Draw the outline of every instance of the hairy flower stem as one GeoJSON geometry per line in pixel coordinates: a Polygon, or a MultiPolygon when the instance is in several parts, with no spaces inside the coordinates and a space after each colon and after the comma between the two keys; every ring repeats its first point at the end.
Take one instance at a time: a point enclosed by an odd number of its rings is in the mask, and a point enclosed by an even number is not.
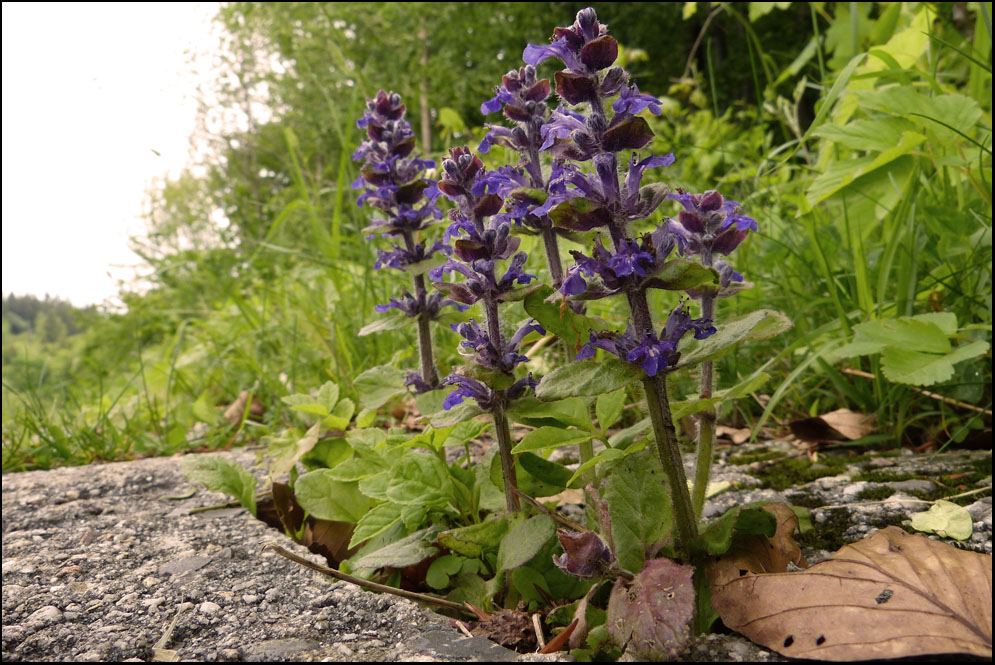
{"type": "MultiPolygon", "coordinates": [[[[430,321],[427,317],[425,312],[421,312],[417,317],[418,343],[421,365],[422,380],[428,385],[434,388],[439,385],[439,378],[435,367],[430,326],[430,321]]],[[[424,275],[414,275],[412,279],[416,299],[420,302],[425,302],[427,294],[424,275]]],[[[413,235],[410,231],[406,231],[403,235],[408,252],[413,252],[415,247],[413,235]]]]}
{"type": "MultiPolygon", "coordinates": [[[[516,493],[517,485],[517,480],[514,461],[511,451],[513,447],[508,419],[505,410],[506,404],[505,391],[494,390],[494,398],[491,410],[499,446],[499,451],[504,481],[504,486],[506,501],[506,507],[509,512],[516,512],[520,510],[520,504],[516,493]]],[[[498,348],[503,348],[498,311],[498,303],[489,299],[484,299],[486,321],[491,342],[498,348]]]]}
{"type": "MultiPolygon", "coordinates": [[[[704,505],[711,469],[716,416],[716,408],[710,408],[700,413],[698,420],[697,453],[695,479],[692,498],[695,515],[700,516],[704,505]]],[[[713,362],[709,360],[701,363],[700,396],[702,400],[711,398],[713,390],[713,362]]],[[[701,316],[714,324],[716,297],[713,293],[701,296],[701,316]]],[[[713,257],[711,251],[705,251],[701,253],[702,264],[706,267],[713,267],[713,257]]]]}
{"type": "MultiPolygon", "coordinates": [[[[686,476],[670,408],[665,373],[643,379],[658,455],[667,478],[675,515],[678,548],[683,549],[697,536],[697,522],[688,490],[686,476]]],[[[626,292],[636,336],[641,337],[654,331],[653,319],[650,313],[645,289],[635,288],[626,292]]],[[[616,250],[622,247],[627,237],[624,220],[613,219],[608,228],[616,250]]],[[[613,159],[611,166],[616,182],[614,195],[618,197],[617,176],[617,159],[613,159]]],[[[600,110],[600,104],[596,103],[592,107],[600,110]]]]}

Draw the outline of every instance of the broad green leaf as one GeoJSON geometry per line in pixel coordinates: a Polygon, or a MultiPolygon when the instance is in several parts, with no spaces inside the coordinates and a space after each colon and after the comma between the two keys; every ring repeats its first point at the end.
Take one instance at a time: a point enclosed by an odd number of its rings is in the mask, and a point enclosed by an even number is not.
{"type": "Polygon", "coordinates": [[[307,473],[299,477],[294,488],[295,497],[302,508],[318,519],[356,523],[362,518],[371,506],[371,501],[360,492],[355,482],[344,482],[333,479],[331,470],[319,469],[307,473]]]}
{"type": "Polygon", "coordinates": [[[250,472],[237,463],[216,455],[190,455],[183,458],[181,466],[182,472],[189,481],[202,484],[210,490],[221,492],[233,497],[254,515],[256,514],[256,490],[257,480],[250,472]]]}
{"type": "Polygon", "coordinates": [[[554,448],[582,443],[591,439],[591,433],[574,429],[570,430],[561,428],[544,426],[526,434],[518,444],[511,451],[516,454],[528,451],[533,451],[554,448]]]}
{"type": "Polygon", "coordinates": [[[988,352],[988,342],[978,341],[972,343],[958,347],[948,354],[940,355],[912,351],[890,346],[884,349],[882,356],[882,369],[885,376],[891,381],[920,386],[930,385],[949,380],[954,374],[953,364],[984,355],[988,352]]]}
{"type": "Polygon", "coordinates": [[[682,354],[676,368],[690,367],[705,361],[717,359],[737,343],[767,338],[788,330],[792,325],[791,321],[782,313],[772,310],[758,310],[737,318],[722,322],[716,333],[703,340],[690,340],[686,346],[682,345],[682,354]]]}
{"type": "Polygon", "coordinates": [[[901,118],[889,117],[878,117],[880,118],[855,120],[843,126],[831,125],[823,125],[814,131],[815,135],[851,149],[874,151],[880,152],[892,148],[900,142],[903,132],[911,131],[914,127],[910,121],[901,118]]]}
{"type": "Polygon", "coordinates": [[[463,446],[467,441],[472,441],[480,437],[483,433],[491,428],[491,424],[480,420],[469,420],[460,423],[451,428],[445,428],[449,430],[444,439],[442,447],[463,446]]]}
{"type": "Polygon", "coordinates": [[[463,402],[446,411],[440,411],[430,416],[430,422],[433,427],[438,428],[451,427],[463,422],[465,422],[485,412],[479,406],[475,400],[466,398],[463,402]]]}
{"type": "Polygon", "coordinates": [[[750,22],[754,22],[760,18],[768,14],[775,9],[787,9],[791,4],[791,2],[749,2],[748,15],[750,22]]]}
{"type": "Polygon", "coordinates": [[[514,421],[537,427],[561,423],[565,426],[573,425],[579,428],[590,429],[591,423],[587,401],[581,398],[571,398],[550,402],[544,402],[531,397],[526,397],[516,401],[507,413],[514,421]]]}
{"type": "Polygon", "coordinates": [[[945,134],[944,139],[954,140],[956,135],[941,124],[931,121],[938,120],[964,134],[971,134],[983,113],[976,101],[964,95],[955,93],[938,95],[925,94],[914,87],[904,86],[889,86],[862,93],[859,100],[863,106],[880,110],[906,117],[910,121],[916,123],[924,131],[932,130],[945,134]]]}
{"type": "Polygon", "coordinates": [[[500,544],[502,539],[508,531],[509,526],[508,517],[501,517],[493,518],[477,524],[444,531],[439,534],[438,542],[445,547],[462,555],[473,558],[479,557],[486,550],[495,550],[500,544]]]}
{"type": "Polygon", "coordinates": [[[358,489],[365,496],[378,501],[388,501],[387,490],[390,485],[390,471],[383,471],[374,475],[361,479],[358,483],[358,489]]]}
{"type": "Polygon", "coordinates": [[[353,447],[344,439],[340,437],[320,439],[311,450],[302,456],[301,461],[308,470],[320,468],[332,469],[353,456],[353,447]]]}
{"type": "Polygon", "coordinates": [[[540,514],[512,525],[500,544],[497,557],[497,568],[499,573],[520,567],[532,559],[537,553],[543,549],[555,533],[555,524],[552,518],[544,514],[540,514]]]}
{"type": "Polygon", "coordinates": [[[376,505],[362,517],[357,524],[349,544],[350,549],[386,531],[401,519],[401,505],[389,502],[376,505]]]}
{"type": "Polygon", "coordinates": [[[517,461],[520,466],[533,478],[543,484],[552,487],[554,491],[546,490],[542,492],[538,489],[533,491],[532,496],[545,496],[558,493],[567,487],[567,481],[571,478],[572,472],[560,464],[549,461],[530,452],[519,454],[517,461]]]}
{"type": "Polygon", "coordinates": [[[326,428],[344,430],[348,427],[355,409],[355,404],[349,398],[344,398],[335,405],[332,414],[323,419],[322,423],[326,428]]]}
{"type": "Polygon", "coordinates": [[[935,325],[948,337],[956,334],[958,329],[957,318],[956,314],[951,312],[931,312],[912,316],[911,319],[928,323],[935,325]]]}
{"type": "Polygon", "coordinates": [[[543,401],[554,401],[577,396],[594,396],[614,391],[646,376],[641,368],[616,358],[608,358],[603,361],[586,360],[559,367],[549,374],[545,375],[536,389],[536,397],[543,401]]]}
{"type": "Polygon", "coordinates": [[[322,418],[329,415],[331,409],[318,399],[309,395],[298,394],[283,397],[282,401],[287,404],[297,411],[322,418]]]}
{"type": "Polygon", "coordinates": [[[623,411],[626,399],[626,390],[621,389],[598,396],[596,404],[596,413],[599,427],[605,432],[615,424],[621,416],[623,411]]]}
{"type": "Polygon", "coordinates": [[[433,588],[439,590],[446,589],[449,585],[450,577],[458,574],[462,568],[463,558],[455,555],[444,555],[433,561],[426,572],[426,583],[433,588]]]}
{"type": "Polygon", "coordinates": [[[896,144],[876,155],[843,160],[833,163],[818,177],[813,181],[806,193],[809,204],[813,206],[842,191],[850,185],[863,183],[862,177],[891,164],[900,158],[910,153],[926,140],[924,134],[908,131],[903,133],[901,140],[896,144]]]}
{"type": "Polygon", "coordinates": [[[966,540],[971,537],[973,530],[973,521],[969,512],[963,507],[951,502],[943,500],[937,500],[929,510],[912,515],[911,525],[913,529],[924,532],[933,533],[939,536],[959,540],[966,540]]]}
{"type": "Polygon", "coordinates": [[[581,464],[568,480],[566,485],[569,487],[588,470],[600,463],[621,458],[636,451],[635,450],[615,448],[604,448],[587,461],[581,464]]]}
{"type": "Polygon", "coordinates": [[[937,325],[925,320],[904,317],[895,319],[883,319],[857,324],[854,328],[855,343],[877,343],[882,349],[887,346],[893,346],[907,350],[941,354],[949,352],[951,347],[948,337],[937,325]]]}
{"type": "Polygon", "coordinates": [[[319,390],[317,397],[319,402],[327,408],[330,413],[332,412],[339,399],[340,390],[338,385],[332,381],[326,381],[319,390]]]}
{"type": "Polygon", "coordinates": [[[401,314],[396,314],[375,320],[359,330],[358,335],[360,337],[379,332],[403,329],[412,324],[412,319],[401,314]]]}
{"type": "Polygon", "coordinates": [[[390,484],[386,492],[388,499],[398,503],[442,507],[452,500],[453,494],[452,483],[444,463],[436,456],[428,453],[408,452],[390,471],[390,484]]]}
{"type": "Polygon", "coordinates": [[[689,415],[693,415],[707,410],[727,400],[737,399],[752,394],[771,378],[764,371],[755,374],[733,387],[715,392],[711,398],[699,399],[701,398],[671,402],[672,417],[675,421],[689,415]]]}
{"type": "Polygon", "coordinates": [[[299,430],[290,430],[286,433],[291,436],[268,437],[269,444],[266,449],[265,456],[271,458],[269,474],[273,477],[289,472],[303,456],[313,449],[318,442],[320,433],[320,424],[316,423],[301,437],[295,436],[299,430]]]}
{"type": "Polygon", "coordinates": [[[403,505],[401,511],[401,519],[405,526],[409,531],[417,530],[423,524],[428,513],[426,506],[414,504],[403,505]]]}
{"type": "Polygon", "coordinates": [[[651,428],[652,424],[650,418],[646,417],[633,425],[617,432],[610,437],[608,441],[612,448],[625,449],[629,448],[632,444],[635,441],[651,428]]]}
{"type": "Polygon", "coordinates": [[[589,317],[575,313],[564,301],[558,303],[545,301],[554,294],[554,290],[548,286],[544,286],[525,297],[524,305],[526,312],[534,318],[548,331],[556,335],[565,341],[569,349],[573,352],[589,340],[589,330],[601,331],[607,327],[607,323],[600,319],[589,317]]]}
{"type": "Polygon", "coordinates": [[[356,378],[353,383],[360,405],[365,409],[378,409],[395,396],[403,393],[407,390],[404,383],[407,372],[388,366],[378,366],[365,371],[356,378]]]}
{"type": "MultiPolygon", "coordinates": [[[[438,413],[442,410],[444,401],[447,396],[443,390],[434,390],[415,395],[415,403],[419,413],[425,416],[438,413]]],[[[437,428],[443,425],[436,425],[437,428]]]]}
{"type": "Polygon", "coordinates": [[[718,273],[714,270],[703,266],[687,259],[678,258],[666,262],[654,273],[643,282],[647,287],[668,290],[685,290],[710,283],[718,283],[718,273]]]}
{"type": "Polygon", "coordinates": [[[419,563],[436,555],[440,551],[433,544],[441,529],[436,526],[430,526],[373,552],[367,553],[352,562],[352,568],[381,568],[385,567],[402,568],[419,563]]]}
{"type": "Polygon", "coordinates": [[[665,484],[665,477],[658,458],[652,450],[644,450],[607,465],[611,472],[604,484],[603,499],[608,503],[612,537],[616,556],[622,568],[637,574],[643,567],[647,548],[666,536],[672,528],[673,520],[670,497],[665,484]]]}
{"type": "Polygon", "coordinates": [[[345,461],[330,469],[328,475],[331,479],[346,482],[357,481],[377,474],[387,469],[386,465],[381,461],[369,458],[354,458],[345,461]]]}

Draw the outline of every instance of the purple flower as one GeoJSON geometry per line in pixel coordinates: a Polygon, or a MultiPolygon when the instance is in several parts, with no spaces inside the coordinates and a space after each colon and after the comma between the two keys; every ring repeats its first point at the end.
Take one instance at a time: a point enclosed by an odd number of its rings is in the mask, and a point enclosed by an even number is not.
{"type": "Polygon", "coordinates": [[[641,249],[636,241],[629,239],[621,241],[618,251],[608,260],[608,266],[620,277],[630,275],[635,275],[639,277],[646,277],[646,266],[652,267],[655,259],[653,255],[641,249]]]}
{"type": "Polygon", "coordinates": [[[408,291],[404,291],[401,297],[391,299],[388,303],[375,305],[374,310],[378,313],[385,313],[392,309],[397,309],[408,317],[413,318],[424,312],[430,318],[434,319],[443,306],[454,306],[460,311],[464,311],[469,308],[453,300],[444,298],[443,293],[425,294],[420,297],[412,296],[408,291]]]}
{"type": "Polygon", "coordinates": [[[635,115],[648,108],[655,115],[660,115],[662,111],[661,106],[661,101],[655,97],[651,95],[639,92],[637,84],[622,85],[620,97],[614,102],[612,108],[616,113],[621,114],[635,115]]]}
{"type": "Polygon", "coordinates": [[[746,237],[750,231],[757,231],[758,226],[755,220],[743,214],[738,202],[725,199],[718,192],[713,190],[700,194],[689,194],[679,190],[678,194],[670,194],[667,198],[678,201],[685,208],[679,214],[677,220],[670,220],[668,227],[677,237],[683,253],[687,254],[716,253],[730,255],[746,237]]]}
{"type": "Polygon", "coordinates": [[[626,361],[640,366],[650,377],[666,371],[678,363],[681,354],[676,350],[680,341],[687,332],[693,331],[695,339],[704,339],[717,331],[708,319],[692,319],[685,304],[681,302],[670,314],[664,327],[658,336],[654,331],[647,332],[638,340],[630,329],[623,333],[590,331],[590,342],[584,345],[577,356],[577,360],[593,357],[596,349],[602,349],[626,361]]]}
{"type": "Polygon", "coordinates": [[[458,385],[457,389],[448,395],[443,402],[443,409],[448,411],[468,398],[474,398],[483,410],[488,410],[492,404],[493,394],[488,387],[479,381],[457,374],[452,374],[442,381],[442,385],[458,385]]]}
{"type": "Polygon", "coordinates": [[[466,323],[450,325],[452,329],[459,333],[464,339],[460,346],[473,352],[474,360],[479,364],[490,369],[510,374],[518,364],[529,361],[527,357],[518,353],[518,348],[523,338],[533,331],[544,336],[545,330],[533,320],[522,326],[509,341],[503,344],[500,350],[495,347],[486,331],[476,321],[472,320],[466,323]]]}

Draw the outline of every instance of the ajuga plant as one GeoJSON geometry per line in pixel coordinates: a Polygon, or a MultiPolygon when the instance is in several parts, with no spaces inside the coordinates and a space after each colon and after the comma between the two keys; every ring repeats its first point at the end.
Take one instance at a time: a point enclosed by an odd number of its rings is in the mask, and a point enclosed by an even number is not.
{"type": "Polygon", "coordinates": [[[617,64],[618,46],[590,8],[580,12],[573,26],[555,29],[552,44],[527,46],[523,59],[533,67],[550,58],[559,58],[566,68],[555,73],[556,93],[574,109],[560,107],[542,127],[543,147],[563,163],[555,178],[566,186],[548,196],[545,204],[559,224],[578,231],[597,231],[590,257],[577,251],[560,287],[562,295],[581,300],[625,296],[631,313],[624,331],[591,331],[588,343],[581,350],[578,359],[593,357],[598,348],[640,367],[657,450],[667,478],[675,513],[678,543],[686,544],[698,534],[670,409],[666,376],[679,360],[678,343],[688,331],[700,340],[716,332],[708,318],[692,318],[683,302],[673,309],[658,334],[647,296],[648,289],[682,289],[714,280],[712,271],[673,256],[679,242],[666,225],[643,235],[633,235],[632,225],[654,213],[670,191],[664,184],[640,185],[645,170],[673,164],[674,155],[640,157],[639,153],[654,137],[641,111],[660,112],[660,101],[641,92],[617,64]]]}
{"type": "Polygon", "coordinates": [[[430,245],[419,235],[443,217],[436,203],[439,192],[434,182],[424,176],[426,169],[435,168],[435,162],[415,154],[415,137],[411,126],[405,117],[406,108],[399,95],[380,90],[375,98],[367,100],[367,109],[357,123],[357,127],[366,129],[367,138],[354,153],[353,160],[362,162],[361,175],[352,185],[354,189],[366,189],[356,202],[361,206],[368,204],[383,215],[364,230],[370,238],[377,234],[401,241],[389,250],[379,249],[374,268],[393,268],[411,273],[413,294],[406,290],[398,297],[374,307],[379,314],[395,308],[417,324],[421,371],[408,373],[406,383],[418,393],[441,387],[433,354],[430,322],[438,318],[442,308],[449,305],[462,306],[439,293],[426,289],[425,273],[452,252],[444,242],[436,241],[430,245]]]}
{"type": "Polygon", "coordinates": [[[452,327],[464,338],[459,347],[470,357],[470,364],[456,369],[442,383],[459,386],[445,400],[443,407],[448,410],[470,397],[484,410],[492,415],[498,441],[507,510],[512,511],[519,509],[511,437],[507,413],[509,403],[537,384],[531,374],[515,380],[515,367],[529,359],[518,351],[522,341],[531,331],[545,335],[545,330],[533,321],[528,321],[506,339],[501,325],[500,310],[502,303],[522,298],[524,290],[515,287],[530,283],[536,277],[524,271],[527,254],[518,250],[521,238],[511,235],[511,223],[507,215],[499,214],[504,204],[502,197],[487,191],[490,177],[479,157],[465,147],[450,149],[450,156],[442,162],[442,177],[437,187],[457,205],[448,213],[451,224],[446,231],[446,238],[455,238],[453,256],[443,265],[430,272],[437,288],[451,299],[469,306],[480,302],[484,313],[483,327],[474,319],[452,327]],[[462,282],[443,281],[450,272],[462,276],[462,282]],[[508,261],[502,273],[500,261],[508,261]]]}

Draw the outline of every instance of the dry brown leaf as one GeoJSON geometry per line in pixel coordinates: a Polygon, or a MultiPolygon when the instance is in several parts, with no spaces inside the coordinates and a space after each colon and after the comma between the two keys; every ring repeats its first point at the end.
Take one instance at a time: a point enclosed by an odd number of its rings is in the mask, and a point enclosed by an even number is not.
{"type": "Polygon", "coordinates": [[[819,416],[792,421],[789,426],[793,434],[801,440],[809,441],[857,440],[874,432],[874,416],[855,412],[848,409],[839,409],[819,416]]]}
{"type": "Polygon", "coordinates": [[[752,435],[752,430],[749,428],[734,428],[720,425],[716,427],[715,432],[717,437],[728,437],[734,444],[738,445],[747,441],[752,435]]]}
{"type": "MultiPolygon", "coordinates": [[[[238,397],[225,411],[223,415],[225,419],[234,424],[241,422],[249,397],[249,391],[241,391],[238,397]]],[[[266,408],[257,397],[253,396],[248,416],[251,420],[261,418],[266,408]]]]}
{"type": "MultiPolygon", "coordinates": [[[[990,658],[992,654],[992,556],[962,550],[889,526],[862,541],[844,547],[830,558],[800,572],[786,572],[789,555],[749,555],[740,550],[730,551],[728,564],[721,558],[708,564],[712,603],[726,625],[762,645],[790,657],[842,661],[891,658],[948,653],[964,653],[990,658]]],[[[769,543],[767,550],[778,550],[783,544],[769,543]]]]}

